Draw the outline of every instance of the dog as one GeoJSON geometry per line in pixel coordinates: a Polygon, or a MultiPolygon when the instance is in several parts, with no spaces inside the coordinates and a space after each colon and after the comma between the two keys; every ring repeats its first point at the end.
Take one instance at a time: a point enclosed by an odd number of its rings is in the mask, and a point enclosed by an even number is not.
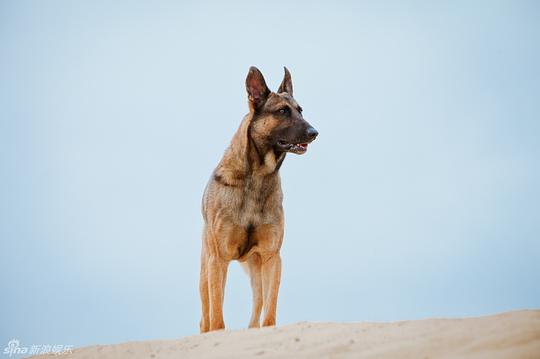
{"type": "Polygon", "coordinates": [[[204,221],[201,256],[200,293],[202,306],[201,333],[225,328],[223,317],[223,303],[228,264],[233,260],[239,261],[249,275],[252,289],[253,305],[249,328],[259,328],[261,312],[264,308],[263,326],[275,326],[277,300],[281,274],[281,262],[280,251],[284,234],[284,214],[282,206],[282,194],[279,171],[287,153],[304,154],[312,141],[317,137],[318,133],[303,117],[301,107],[293,97],[293,87],[291,75],[286,66],[283,80],[276,93],[270,91],[261,72],[255,67],[251,67],[246,78],[246,88],[248,96],[249,112],[244,118],[205,188],[202,203],[202,213],[204,221]]]}

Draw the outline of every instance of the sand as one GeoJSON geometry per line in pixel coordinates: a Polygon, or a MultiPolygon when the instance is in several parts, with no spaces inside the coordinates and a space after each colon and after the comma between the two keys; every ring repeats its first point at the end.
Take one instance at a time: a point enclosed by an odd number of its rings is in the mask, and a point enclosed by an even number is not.
{"type": "MultiPolygon", "coordinates": [[[[165,340],[134,342],[113,345],[95,346],[75,349],[72,354],[59,356],[63,358],[130,358],[134,359],[147,358],[163,359],[168,358],[367,358],[387,359],[391,358],[408,359],[461,358],[518,359],[523,358],[540,359],[540,310],[523,310],[476,318],[450,319],[432,319],[386,323],[361,322],[357,323],[316,323],[306,322],[270,328],[215,332],[172,340],[165,340]]],[[[54,357],[51,355],[38,358],[54,357]]]]}

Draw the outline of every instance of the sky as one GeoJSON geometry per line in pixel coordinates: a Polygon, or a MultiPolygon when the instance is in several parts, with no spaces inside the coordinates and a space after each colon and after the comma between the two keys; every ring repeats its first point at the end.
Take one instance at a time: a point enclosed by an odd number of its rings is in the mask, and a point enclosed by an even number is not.
{"type": "MultiPolygon", "coordinates": [[[[535,1],[372,1],[156,1],[152,2],[102,1],[4,1],[0,3],[0,280],[2,287],[0,298],[0,350],[14,337],[24,345],[40,344],[81,346],[129,341],[176,338],[197,334],[200,315],[198,284],[202,221],[200,205],[203,188],[247,110],[245,75],[252,64],[262,71],[270,88],[276,91],[286,65],[292,73],[296,99],[304,110],[304,116],[320,133],[304,156],[288,155],[281,169],[286,225],[282,250],[283,268],[277,319],[279,326],[300,321],[390,321],[436,317],[465,317],[540,306],[540,16],[540,6],[535,1]]],[[[227,329],[247,328],[251,309],[249,280],[235,261],[229,267],[224,313],[227,329]]]]}

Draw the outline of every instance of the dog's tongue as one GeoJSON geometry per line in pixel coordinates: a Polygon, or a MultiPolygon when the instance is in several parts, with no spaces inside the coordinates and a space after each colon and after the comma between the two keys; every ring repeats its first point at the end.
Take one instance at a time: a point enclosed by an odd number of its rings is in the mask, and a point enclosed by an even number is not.
{"type": "Polygon", "coordinates": [[[307,149],[308,145],[307,143],[302,143],[300,144],[299,145],[299,146],[305,149],[307,149]]]}

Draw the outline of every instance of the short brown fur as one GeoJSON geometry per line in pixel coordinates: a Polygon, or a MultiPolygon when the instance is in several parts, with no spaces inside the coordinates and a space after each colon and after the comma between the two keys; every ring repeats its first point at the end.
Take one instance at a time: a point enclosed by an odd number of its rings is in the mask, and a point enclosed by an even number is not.
{"type": "Polygon", "coordinates": [[[244,118],[208,183],[203,197],[202,210],[204,223],[201,259],[200,290],[202,307],[201,332],[224,329],[222,306],[228,265],[231,260],[239,260],[249,273],[253,294],[253,309],[249,327],[259,327],[261,312],[264,308],[263,326],[275,325],[277,300],[281,273],[281,261],[280,252],[284,231],[284,218],[279,170],[287,151],[293,144],[302,142],[306,146],[318,133],[302,118],[301,109],[292,96],[292,81],[288,69],[277,94],[269,91],[259,70],[252,66],[246,80],[250,111],[244,118]]]}

